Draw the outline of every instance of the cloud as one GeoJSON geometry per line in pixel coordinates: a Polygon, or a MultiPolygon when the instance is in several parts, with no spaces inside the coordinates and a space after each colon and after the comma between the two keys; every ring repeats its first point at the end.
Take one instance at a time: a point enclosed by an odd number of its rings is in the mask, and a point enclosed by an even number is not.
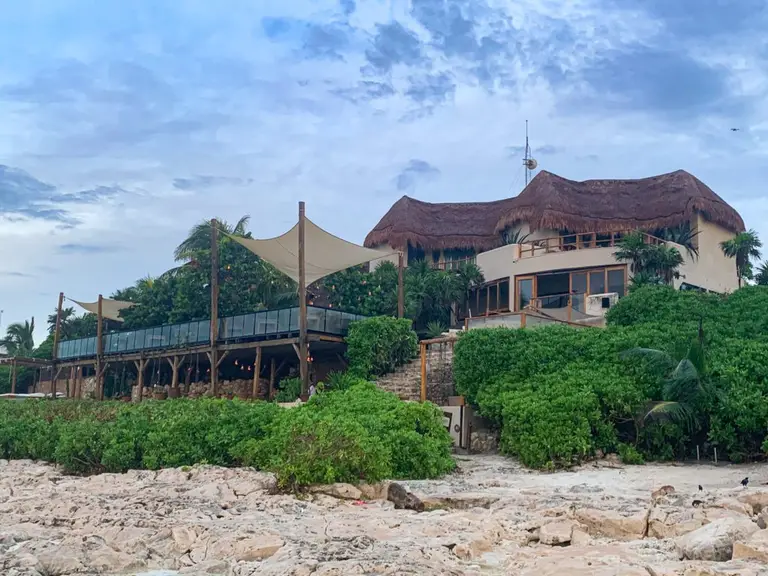
{"type": "Polygon", "coordinates": [[[204,190],[221,186],[240,187],[249,185],[253,183],[253,179],[246,179],[234,177],[203,175],[198,175],[186,178],[175,178],[173,181],[173,187],[179,190],[189,191],[194,190],[204,190]]]}
{"type": "Polygon", "coordinates": [[[427,181],[435,178],[440,175],[440,170],[423,160],[417,159],[413,159],[408,162],[406,167],[402,169],[395,179],[395,185],[398,191],[403,191],[411,189],[420,181],[427,181]]]}
{"type": "Polygon", "coordinates": [[[0,277],[11,278],[22,278],[27,279],[34,278],[35,276],[27,273],[16,271],[0,271],[0,277]]]}
{"type": "Polygon", "coordinates": [[[408,29],[398,22],[394,22],[386,24],[377,24],[376,33],[371,47],[365,51],[366,59],[376,73],[389,73],[395,65],[413,66],[422,63],[424,57],[420,41],[414,32],[408,29]]]}
{"type": "Polygon", "coordinates": [[[118,252],[122,249],[116,246],[78,243],[67,243],[58,247],[60,252],[64,253],[95,254],[101,254],[118,252]]]}

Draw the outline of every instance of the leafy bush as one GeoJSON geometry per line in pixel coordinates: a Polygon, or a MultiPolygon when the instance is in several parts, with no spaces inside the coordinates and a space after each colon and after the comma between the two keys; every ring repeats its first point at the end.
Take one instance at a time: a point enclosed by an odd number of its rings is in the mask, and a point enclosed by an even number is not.
{"type": "Polygon", "coordinates": [[[367,382],[346,376],[347,390],[325,392],[315,396],[305,405],[284,410],[273,403],[232,401],[205,398],[196,400],[183,399],[135,404],[67,400],[45,401],[0,402],[0,458],[33,458],[59,463],[66,472],[80,474],[187,466],[203,463],[225,466],[248,465],[275,472],[282,487],[296,489],[311,483],[372,481],[390,477],[412,479],[436,477],[454,469],[450,436],[443,426],[441,414],[432,404],[409,404],[367,382]]]}
{"type": "Polygon", "coordinates": [[[639,465],[644,463],[644,459],[642,455],[633,445],[627,444],[619,444],[618,451],[621,460],[624,464],[631,465],[639,465]]]}
{"type": "Polygon", "coordinates": [[[766,456],[768,423],[768,287],[746,287],[728,296],[676,291],[668,287],[642,287],[620,301],[609,313],[606,329],[576,329],[559,325],[517,330],[501,328],[473,330],[461,336],[455,348],[453,369],[457,390],[484,415],[502,428],[502,450],[537,468],[565,465],[589,455],[592,451],[621,449],[628,460],[638,460],[628,445],[642,458],[665,460],[695,456],[697,444],[705,457],[717,446],[719,457],[742,462],[766,456]],[[668,397],[670,373],[647,358],[668,355],[676,363],[687,354],[702,322],[704,337],[702,373],[685,379],[707,391],[702,402],[687,402],[687,407],[695,412],[696,427],[667,418],[647,418],[650,408],[661,416],[659,401],[680,399],[668,397]],[[621,355],[625,351],[638,348],[659,350],[658,354],[621,355]]]}
{"type": "Polygon", "coordinates": [[[296,401],[300,397],[301,393],[302,382],[300,378],[283,378],[279,384],[279,388],[275,396],[275,401],[287,403],[296,401]]]}
{"type": "Polygon", "coordinates": [[[418,339],[410,320],[381,316],[354,322],[350,325],[347,337],[347,356],[349,360],[349,372],[357,377],[366,378],[383,375],[408,362],[418,354],[418,339]]]}

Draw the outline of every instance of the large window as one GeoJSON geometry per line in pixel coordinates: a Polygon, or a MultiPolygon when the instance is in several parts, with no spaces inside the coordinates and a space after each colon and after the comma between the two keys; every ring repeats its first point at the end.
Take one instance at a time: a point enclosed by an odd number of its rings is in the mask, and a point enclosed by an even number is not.
{"type": "Polygon", "coordinates": [[[476,317],[510,311],[510,282],[508,278],[505,278],[486,283],[479,287],[470,291],[468,298],[468,316],[476,317]]]}
{"type": "Polygon", "coordinates": [[[586,296],[595,294],[616,293],[622,298],[626,293],[627,279],[627,266],[617,266],[592,269],[557,272],[533,275],[517,276],[516,281],[515,309],[519,311],[527,307],[540,308],[566,308],[570,304],[573,309],[584,312],[586,304],[586,296]]]}

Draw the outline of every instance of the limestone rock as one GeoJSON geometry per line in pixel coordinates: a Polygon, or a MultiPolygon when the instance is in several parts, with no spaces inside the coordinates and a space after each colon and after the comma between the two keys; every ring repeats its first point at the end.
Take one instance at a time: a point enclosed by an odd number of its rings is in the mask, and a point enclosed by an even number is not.
{"type": "Polygon", "coordinates": [[[47,576],[64,576],[81,571],[84,567],[78,552],[74,550],[65,548],[60,548],[44,553],[38,556],[38,560],[42,569],[43,574],[47,576]]]}
{"type": "Polygon", "coordinates": [[[464,560],[472,560],[481,557],[483,554],[491,551],[493,547],[490,542],[480,539],[469,542],[466,544],[458,544],[453,549],[453,553],[458,557],[464,560]]]}
{"type": "Polygon", "coordinates": [[[751,506],[754,514],[759,514],[764,508],[768,508],[768,491],[763,490],[753,491],[748,489],[745,493],[737,497],[737,500],[751,506]]]}
{"type": "Polygon", "coordinates": [[[572,535],[574,528],[577,524],[573,520],[564,519],[545,524],[539,529],[539,541],[543,544],[554,546],[566,545],[570,543],[572,539],[572,535]]]}
{"type": "Polygon", "coordinates": [[[284,541],[275,535],[267,535],[255,538],[248,538],[237,543],[235,559],[241,561],[250,562],[263,560],[272,556],[284,546],[284,541]]]}
{"type": "Polygon", "coordinates": [[[318,493],[327,495],[338,499],[355,500],[359,500],[363,498],[363,494],[361,490],[352,485],[344,483],[334,483],[336,484],[324,485],[319,485],[310,487],[309,491],[316,494],[318,493]]]}
{"type": "Polygon", "coordinates": [[[669,495],[674,493],[675,491],[674,487],[670,485],[665,485],[654,491],[651,495],[652,500],[658,500],[658,499],[669,495]]]}
{"type": "Polygon", "coordinates": [[[469,510],[475,508],[483,508],[488,509],[493,504],[499,500],[499,497],[486,494],[480,494],[462,493],[464,494],[442,495],[437,495],[426,497],[421,499],[425,510],[436,510],[440,509],[453,510],[469,510]]]}
{"type": "Polygon", "coordinates": [[[768,530],[757,530],[744,542],[738,541],[733,543],[733,559],[752,560],[764,563],[768,566],[768,530]]]}
{"type": "Polygon", "coordinates": [[[678,554],[681,559],[712,561],[726,561],[732,558],[734,542],[746,540],[754,532],[758,530],[757,525],[749,519],[742,517],[732,517],[719,519],[696,530],[678,539],[676,545],[678,554]]]}
{"type": "Polygon", "coordinates": [[[642,539],[645,535],[648,522],[648,514],[644,512],[630,517],[623,516],[617,512],[592,509],[578,509],[575,514],[576,520],[585,526],[590,535],[610,538],[618,540],[627,540],[642,539]]]}

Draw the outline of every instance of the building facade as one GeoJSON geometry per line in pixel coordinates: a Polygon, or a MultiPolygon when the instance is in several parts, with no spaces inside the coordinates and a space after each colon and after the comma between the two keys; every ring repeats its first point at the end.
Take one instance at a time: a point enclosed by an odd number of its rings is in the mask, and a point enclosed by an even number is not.
{"type": "Polygon", "coordinates": [[[425,203],[406,196],[398,200],[367,237],[365,244],[370,247],[390,246],[407,254],[406,263],[422,258],[439,268],[452,269],[467,261],[477,263],[487,282],[471,293],[462,315],[472,317],[535,309],[562,320],[581,321],[600,315],[627,292],[631,274],[629,264],[614,257],[618,244],[625,235],[639,230],[648,243],[663,243],[676,247],[685,260],[673,285],[682,289],[695,289],[726,293],[738,288],[735,260],[724,256],[719,244],[745,229],[741,216],[705,184],[687,172],[680,170],[671,173],[637,180],[594,180],[575,182],[542,170],[517,197],[492,202],[458,203],[425,203]]]}

